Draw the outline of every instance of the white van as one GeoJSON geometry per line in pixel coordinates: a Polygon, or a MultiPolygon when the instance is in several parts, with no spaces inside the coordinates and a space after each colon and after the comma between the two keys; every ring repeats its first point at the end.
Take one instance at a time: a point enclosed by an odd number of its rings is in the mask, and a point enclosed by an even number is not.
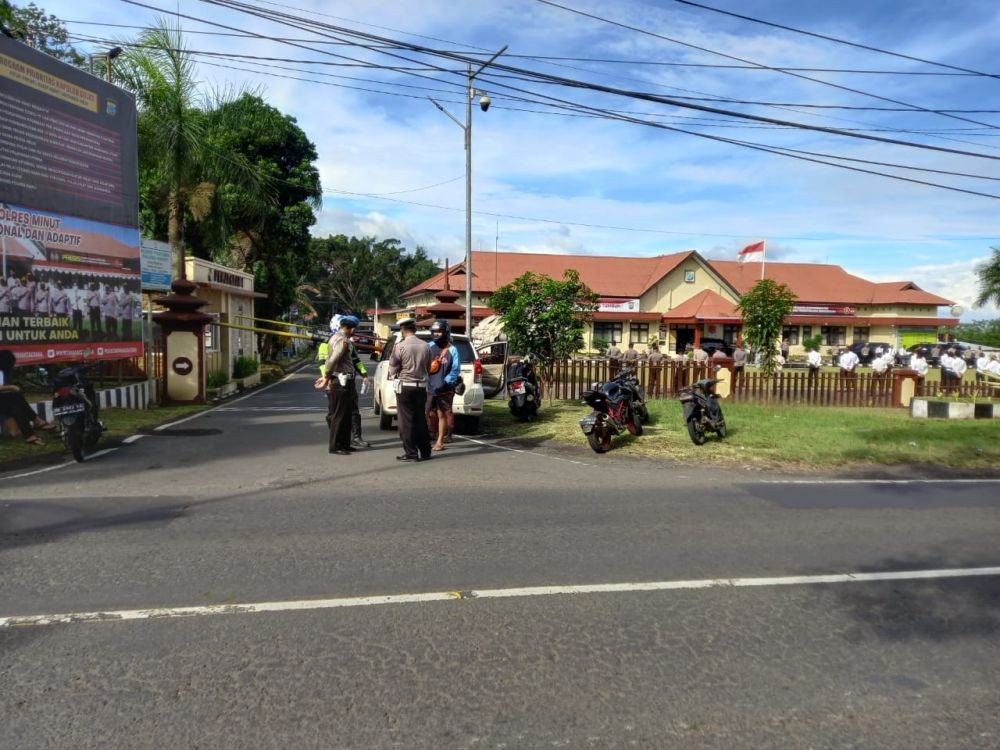
{"type": "MultiPolygon", "coordinates": [[[[459,353],[461,376],[465,385],[465,392],[461,395],[456,394],[453,401],[456,431],[467,434],[478,434],[485,398],[491,398],[503,390],[507,342],[496,342],[475,348],[467,336],[452,334],[451,339],[459,353]]],[[[397,410],[395,393],[387,376],[390,358],[395,345],[400,339],[399,331],[395,331],[389,337],[375,370],[373,395],[374,413],[380,417],[379,427],[384,430],[391,430],[397,410]]],[[[431,343],[430,331],[418,331],[417,335],[421,340],[431,343]]]]}

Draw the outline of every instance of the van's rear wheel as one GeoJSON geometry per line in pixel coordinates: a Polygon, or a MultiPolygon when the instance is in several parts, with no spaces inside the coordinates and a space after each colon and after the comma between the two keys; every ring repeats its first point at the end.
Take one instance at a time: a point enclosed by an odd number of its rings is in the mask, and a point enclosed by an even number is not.
{"type": "Polygon", "coordinates": [[[383,412],[380,414],[379,427],[382,430],[388,431],[392,429],[393,415],[383,412]]]}

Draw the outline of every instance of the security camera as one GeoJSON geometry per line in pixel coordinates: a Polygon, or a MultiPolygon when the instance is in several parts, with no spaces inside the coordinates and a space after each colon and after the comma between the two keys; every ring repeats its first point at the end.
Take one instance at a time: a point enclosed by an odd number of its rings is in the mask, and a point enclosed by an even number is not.
{"type": "Polygon", "coordinates": [[[483,112],[487,112],[490,106],[491,101],[488,95],[483,95],[480,99],[480,106],[483,112]]]}

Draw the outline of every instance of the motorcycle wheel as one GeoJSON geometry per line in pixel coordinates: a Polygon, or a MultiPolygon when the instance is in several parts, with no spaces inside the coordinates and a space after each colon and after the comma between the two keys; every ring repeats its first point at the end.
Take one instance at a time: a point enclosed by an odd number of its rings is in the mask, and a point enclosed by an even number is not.
{"type": "Polygon", "coordinates": [[[721,438],[725,438],[727,433],[726,424],[724,418],[720,417],[716,431],[717,435],[721,438]]]}
{"type": "Polygon", "coordinates": [[[604,453],[611,449],[611,433],[602,425],[595,425],[593,430],[587,436],[588,442],[593,450],[598,453],[604,453]]]}
{"type": "Polygon", "coordinates": [[[66,433],[65,436],[66,443],[76,461],[80,462],[84,461],[83,429],[81,420],[79,418],[71,424],[65,426],[66,433]]]}
{"type": "Polygon", "coordinates": [[[642,422],[646,424],[649,420],[649,414],[647,406],[644,403],[636,407],[642,422]]]}
{"type": "Polygon", "coordinates": [[[698,419],[692,419],[687,422],[687,428],[692,441],[696,445],[703,445],[705,442],[705,430],[698,419]]]}
{"type": "Polygon", "coordinates": [[[639,410],[631,406],[626,421],[626,427],[630,433],[636,436],[641,436],[643,433],[642,419],[639,410]]]}

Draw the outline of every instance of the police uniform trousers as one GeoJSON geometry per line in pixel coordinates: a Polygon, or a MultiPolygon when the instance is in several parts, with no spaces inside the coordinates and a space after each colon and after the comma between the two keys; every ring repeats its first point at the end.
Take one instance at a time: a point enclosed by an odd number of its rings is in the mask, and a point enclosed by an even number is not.
{"type": "Polygon", "coordinates": [[[350,449],[351,437],[351,416],[357,397],[353,379],[349,380],[346,386],[342,386],[334,373],[328,396],[329,451],[350,449]]]}
{"type": "Polygon", "coordinates": [[[431,445],[425,411],[427,392],[425,386],[415,387],[407,386],[404,382],[397,396],[397,411],[399,434],[403,444],[404,454],[408,456],[419,456],[424,459],[431,457],[431,445]]]}

